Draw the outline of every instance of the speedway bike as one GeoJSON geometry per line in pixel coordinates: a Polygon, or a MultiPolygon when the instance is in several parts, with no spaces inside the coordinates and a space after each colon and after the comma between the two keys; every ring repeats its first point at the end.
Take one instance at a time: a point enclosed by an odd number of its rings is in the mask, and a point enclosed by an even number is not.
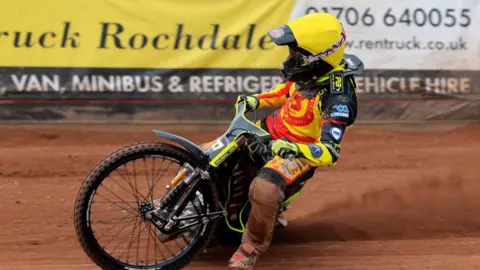
{"type": "MultiPolygon", "coordinates": [[[[96,165],[87,176],[80,189],[75,203],[74,222],[77,237],[83,249],[92,261],[103,269],[180,269],[186,266],[205,248],[221,244],[238,244],[250,212],[250,206],[248,194],[249,186],[259,169],[274,157],[270,147],[272,140],[270,135],[247,118],[247,106],[245,100],[235,104],[235,115],[228,129],[206,150],[185,138],[169,133],[157,130],[152,131],[166,142],[143,142],[125,147],[111,154],[96,165]],[[157,186],[161,174],[170,181],[163,189],[157,186]],[[164,164],[174,164],[178,168],[170,169],[162,165],[159,170],[153,165],[164,164]],[[163,194],[158,196],[160,188],[163,194]],[[143,172],[136,172],[141,168],[143,172]]],[[[287,189],[285,199],[280,208],[280,213],[286,211],[291,200],[300,193],[303,182],[293,188],[287,189]]],[[[287,158],[293,163],[295,158],[291,155],[287,158]]]]}

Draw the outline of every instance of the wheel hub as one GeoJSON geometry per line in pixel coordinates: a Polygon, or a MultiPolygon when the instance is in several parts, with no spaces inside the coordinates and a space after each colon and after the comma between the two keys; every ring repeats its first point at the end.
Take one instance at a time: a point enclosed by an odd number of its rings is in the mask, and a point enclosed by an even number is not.
{"type": "Polygon", "coordinates": [[[153,203],[149,201],[144,201],[140,206],[139,211],[141,215],[143,220],[148,220],[147,216],[147,212],[148,213],[154,210],[154,208],[153,203]]]}

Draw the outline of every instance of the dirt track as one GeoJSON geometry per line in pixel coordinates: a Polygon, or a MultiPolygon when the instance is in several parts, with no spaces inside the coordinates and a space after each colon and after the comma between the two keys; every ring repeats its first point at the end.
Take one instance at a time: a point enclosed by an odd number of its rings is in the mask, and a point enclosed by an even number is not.
{"type": "MultiPolygon", "coordinates": [[[[356,126],[347,133],[338,165],[319,172],[308,184],[289,212],[290,226],[276,235],[273,246],[261,260],[257,269],[480,269],[480,125],[470,125],[454,129],[413,131],[408,132],[375,127],[356,126]]],[[[72,222],[74,201],[82,180],[93,166],[107,154],[127,144],[157,139],[150,131],[152,126],[60,126],[0,127],[0,269],[96,269],[80,248],[75,236],[72,222]]],[[[232,250],[224,249],[203,255],[186,269],[224,269],[232,250]]],[[[211,131],[194,132],[188,130],[179,133],[196,142],[207,141],[219,133],[211,131]]]]}

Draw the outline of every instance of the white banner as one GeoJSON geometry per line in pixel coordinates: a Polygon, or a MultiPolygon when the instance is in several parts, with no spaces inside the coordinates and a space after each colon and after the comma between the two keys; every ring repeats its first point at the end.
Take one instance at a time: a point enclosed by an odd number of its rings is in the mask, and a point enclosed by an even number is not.
{"type": "Polygon", "coordinates": [[[341,21],[347,34],[347,44],[346,53],[351,53],[360,57],[364,61],[366,69],[445,70],[480,70],[480,0],[378,0],[374,1],[342,0],[329,1],[309,0],[297,0],[290,19],[296,18],[309,13],[320,12],[326,12],[336,15],[341,21]]]}

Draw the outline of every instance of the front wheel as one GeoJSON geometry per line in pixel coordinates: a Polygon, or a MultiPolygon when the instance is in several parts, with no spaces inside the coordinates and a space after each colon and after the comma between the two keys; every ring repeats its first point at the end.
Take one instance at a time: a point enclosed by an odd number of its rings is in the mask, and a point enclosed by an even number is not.
{"type": "MultiPolygon", "coordinates": [[[[188,152],[176,146],[160,143],[140,143],[128,146],[115,152],[97,164],[84,181],[77,198],[74,211],[74,220],[77,237],[83,249],[90,258],[94,262],[103,269],[180,269],[189,264],[196,254],[207,244],[215,229],[215,221],[204,223],[194,226],[183,234],[172,237],[166,237],[160,233],[155,225],[145,217],[144,213],[148,210],[153,210],[159,203],[159,199],[163,197],[160,190],[166,190],[159,185],[162,177],[168,181],[173,178],[184,163],[196,164],[188,152]]],[[[210,181],[204,180],[196,192],[196,195],[182,213],[182,215],[203,214],[214,212],[218,210],[218,193],[210,181]]]]}

